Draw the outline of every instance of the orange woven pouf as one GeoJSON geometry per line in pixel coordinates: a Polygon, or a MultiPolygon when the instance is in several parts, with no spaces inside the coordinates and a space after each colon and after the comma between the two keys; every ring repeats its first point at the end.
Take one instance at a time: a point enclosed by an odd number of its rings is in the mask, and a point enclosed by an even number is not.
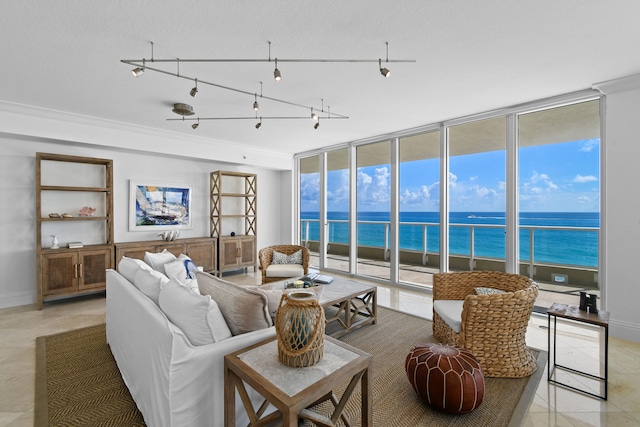
{"type": "Polygon", "coordinates": [[[423,401],[436,410],[451,414],[466,414],[471,412],[481,404],[484,396],[485,384],[484,376],[479,363],[475,356],[465,349],[460,347],[447,345],[439,344],[423,344],[414,346],[406,358],[405,367],[410,383],[423,401]]]}

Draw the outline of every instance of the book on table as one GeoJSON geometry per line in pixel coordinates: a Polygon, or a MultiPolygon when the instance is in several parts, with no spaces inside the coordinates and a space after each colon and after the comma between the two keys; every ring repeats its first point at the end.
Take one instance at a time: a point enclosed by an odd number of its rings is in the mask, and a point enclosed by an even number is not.
{"type": "Polygon", "coordinates": [[[328,275],[317,273],[311,273],[307,275],[302,277],[301,280],[308,280],[317,283],[323,284],[327,284],[331,283],[334,279],[333,277],[328,275]]]}

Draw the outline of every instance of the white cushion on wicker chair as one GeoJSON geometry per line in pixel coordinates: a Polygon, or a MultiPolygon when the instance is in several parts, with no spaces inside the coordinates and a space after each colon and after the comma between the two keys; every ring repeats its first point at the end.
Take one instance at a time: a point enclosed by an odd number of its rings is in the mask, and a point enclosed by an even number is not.
{"type": "Polygon", "coordinates": [[[282,277],[284,278],[289,277],[304,276],[304,270],[303,265],[299,264],[270,264],[266,270],[266,277],[282,277]]]}
{"type": "Polygon", "coordinates": [[[465,300],[435,300],[433,303],[433,309],[451,329],[457,333],[460,333],[461,327],[461,317],[464,301],[465,300]]]}

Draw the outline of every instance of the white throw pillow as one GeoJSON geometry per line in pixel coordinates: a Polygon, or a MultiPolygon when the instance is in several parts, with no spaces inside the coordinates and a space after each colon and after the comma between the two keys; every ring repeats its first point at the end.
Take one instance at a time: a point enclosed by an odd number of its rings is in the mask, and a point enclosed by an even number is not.
{"type": "Polygon", "coordinates": [[[140,269],[149,271],[153,269],[142,260],[127,257],[123,257],[118,264],[118,272],[130,282],[133,283],[134,281],[135,275],[140,269]]]}
{"type": "Polygon", "coordinates": [[[164,274],[164,265],[177,259],[175,255],[174,255],[166,249],[159,253],[155,253],[145,252],[144,261],[149,265],[155,270],[160,272],[164,274]]]}
{"type": "Polygon", "coordinates": [[[433,303],[433,309],[451,329],[457,333],[460,333],[462,320],[461,316],[463,308],[464,300],[435,300],[433,303]]]}
{"type": "Polygon", "coordinates": [[[161,286],[169,281],[169,279],[161,273],[154,270],[147,270],[141,269],[136,272],[133,283],[140,291],[152,300],[158,306],[158,297],[160,292],[161,286]]]}
{"type": "Polygon", "coordinates": [[[507,293],[504,291],[499,289],[488,287],[476,287],[475,290],[477,295],[487,295],[498,294],[502,294],[507,293]]]}
{"type": "Polygon", "coordinates": [[[164,264],[164,271],[167,277],[174,278],[183,285],[188,287],[197,293],[200,293],[195,275],[197,268],[191,259],[187,255],[182,254],[174,261],[164,264]]]}
{"type": "Polygon", "coordinates": [[[234,336],[245,333],[266,328],[272,326],[272,320],[269,313],[267,297],[263,294],[218,278],[210,274],[198,271],[196,274],[201,295],[209,295],[217,302],[231,332],[234,336]]]}
{"type": "Polygon", "coordinates": [[[194,293],[174,279],[170,279],[161,289],[159,299],[160,307],[170,321],[183,331],[193,346],[198,346],[212,343],[231,337],[231,333],[217,304],[209,295],[204,296],[194,293]]]}

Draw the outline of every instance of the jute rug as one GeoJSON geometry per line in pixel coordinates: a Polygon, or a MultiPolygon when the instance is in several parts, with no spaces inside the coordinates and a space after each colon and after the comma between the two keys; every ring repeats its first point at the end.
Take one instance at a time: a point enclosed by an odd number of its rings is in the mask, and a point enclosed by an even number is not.
{"type": "MultiPolygon", "coordinates": [[[[413,345],[435,341],[431,332],[431,324],[428,320],[378,307],[378,325],[364,327],[345,336],[341,340],[373,355],[373,424],[378,427],[425,426],[518,426],[522,424],[534,396],[546,362],[546,352],[532,350],[538,358],[539,369],[530,377],[522,379],[503,379],[487,378],[484,401],[473,413],[460,416],[442,414],[424,405],[410,386],[404,370],[404,360],[413,345]]],[[[123,382],[105,339],[105,325],[98,326],[37,338],[37,352],[35,415],[35,426],[144,426],[144,422],[123,382]]],[[[355,391],[346,408],[346,413],[359,424],[359,395],[355,391]]],[[[341,387],[336,394],[341,395],[341,387]]]]}

